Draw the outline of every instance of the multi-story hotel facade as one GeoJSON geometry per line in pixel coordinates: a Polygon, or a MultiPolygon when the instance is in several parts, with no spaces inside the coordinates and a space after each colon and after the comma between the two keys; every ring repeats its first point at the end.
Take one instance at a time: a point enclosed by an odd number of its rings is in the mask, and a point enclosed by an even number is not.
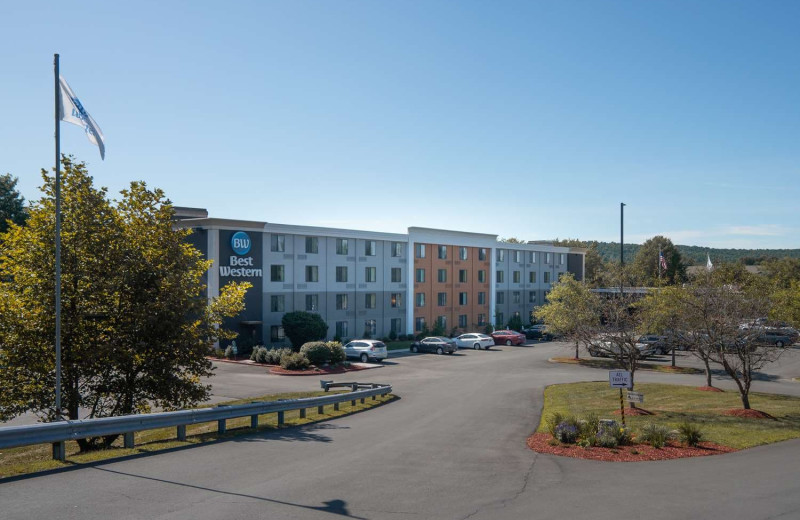
{"type": "Polygon", "coordinates": [[[545,294],[563,272],[572,272],[579,281],[584,277],[584,250],[540,243],[514,244],[497,241],[497,235],[410,227],[407,234],[400,234],[210,218],[204,209],[176,208],[176,226],[193,230],[189,241],[214,263],[206,274],[207,294],[210,299],[217,296],[221,287],[232,281],[247,281],[253,285],[245,297],[245,311],[225,325],[253,338],[258,344],[277,345],[286,343],[280,321],[285,313],[298,310],[318,313],[328,325],[328,338],[386,337],[392,330],[397,334],[415,334],[440,324],[446,332],[482,331],[488,323],[501,327],[516,314],[527,324],[532,308],[545,302],[545,294]]]}

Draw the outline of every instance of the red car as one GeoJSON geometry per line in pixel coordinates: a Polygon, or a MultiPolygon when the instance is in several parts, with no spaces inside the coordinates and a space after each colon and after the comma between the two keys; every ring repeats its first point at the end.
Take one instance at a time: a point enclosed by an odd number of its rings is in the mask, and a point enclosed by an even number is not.
{"type": "Polygon", "coordinates": [[[520,345],[525,343],[526,339],[526,335],[510,330],[499,330],[492,333],[491,336],[495,341],[495,345],[499,345],[503,344],[508,345],[520,345]]]}

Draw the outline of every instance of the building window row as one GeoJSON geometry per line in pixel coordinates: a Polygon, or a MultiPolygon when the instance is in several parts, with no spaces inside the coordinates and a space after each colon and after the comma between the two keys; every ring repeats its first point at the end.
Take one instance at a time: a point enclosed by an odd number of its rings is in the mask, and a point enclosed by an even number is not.
{"type": "MultiPolygon", "coordinates": [[[[415,307],[425,307],[426,293],[420,292],[415,294],[415,307]]],[[[447,306],[448,293],[444,292],[437,292],[437,306],[444,307],[442,306],[447,306]]],[[[468,305],[468,292],[458,292],[458,306],[464,306],[468,305]]],[[[478,292],[477,297],[478,305],[486,305],[486,292],[478,292]]]]}

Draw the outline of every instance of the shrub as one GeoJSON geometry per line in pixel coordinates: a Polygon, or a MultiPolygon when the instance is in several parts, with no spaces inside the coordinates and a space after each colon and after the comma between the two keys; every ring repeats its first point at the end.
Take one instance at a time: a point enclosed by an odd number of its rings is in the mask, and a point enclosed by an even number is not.
{"type": "Polygon", "coordinates": [[[225,350],[224,353],[224,357],[231,360],[235,359],[236,355],[233,345],[229,345],[225,350]]]}
{"type": "Polygon", "coordinates": [[[283,369],[290,370],[303,370],[308,368],[310,364],[308,358],[300,352],[293,352],[291,353],[287,353],[280,357],[280,365],[283,369]]]}
{"type": "Polygon", "coordinates": [[[604,434],[602,435],[597,435],[595,439],[595,445],[600,447],[609,448],[615,448],[619,445],[616,437],[612,435],[608,434],[604,434]]]}
{"type": "Polygon", "coordinates": [[[597,415],[593,414],[588,414],[584,420],[579,421],[580,435],[583,438],[595,437],[597,435],[599,427],[599,419],[597,415]]]}
{"type": "Polygon", "coordinates": [[[511,330],[517,331],[518,332],[522,330],[522,320],[520,316],[512,316],[508,323],[508,328],[511,330]]]}
{"type": "Polygon", "coordinates": [[[330,349],[327,346],[326,342],[319,341],[305,343],[300,349],[300,353],[306,357],[310,363],[317,366],[321,366],[329,362],[331,353],[330,349]]]}
{"type": "Polygon", "coordinates": [[[259,363],[266,364],[268,359],[268,350],[264,347],[258,347],[254,352],[256,353],[256,357],[255,361],[259,363]]]}
{"type": "Polygon", "coordinates": [[[700,428],[700,427],[687,421],[682,423],[678,428],[678,430],[681,440],[688,446],[695,447],[702,441],[703,433],[700,428]]]}
{"type": "Polygon", "coordinates": [[[550,415],[546,421],[546,426],[549,433],[555,438],[556,436],[556,428],[563,420],[563,415],[557,412],[555,412],[550,415]]]}
{"type": "Polygon", "coordinates": [[[437,337],[446,335],[445,334],[445,330],[443,325],[437,320],[434,326],[429,335],[432,336],[437,336],[437,337]]]}
{"type": "Polygon", "coordinates": [[[563,443],[568,444],[574,444],[578,440],[579,428],[575,423],[576,421],[567,419],[558,424],[555,429],[555,438],[556,438],[563,443]]]}
{"type": "Polygon", "coordinates": [[[220,348],[214,348],[212,354],[215,358],[220,359],[224,358],[225,356],[225,351],[224,351],[220,348]]]}
{"type": "Polygon", "coordinates": [[[396,340],[398,336],[395,330],[393,328],[391,331],[390,329],[389,337],[388,337],[390,341],[394,341],[396,340]]]}
{"type": "Polygon", "coordinates": [[[338,335],[334,335],[333,340],[335,342],[342,343],[342,338],[338,335]]]}
{"type": "Polygon", "coordinates": [[[484,334],[489,335],[493,333],[494,332],[494,328],[491,324],[487,324],[484,329],[484,334]]]}
{"type": "Polygon", "coordinates": [[[387,343],[391,341],[390,340],[388,336],[384,336],[381,340],[383,343],[387,343]]]}
{"type": "Polygon", "coordinates": [[[662,448],[670,438],[670,431],[667,427],[653,423],[647,423],[641,430],[641,440],[648,443],[655,448],[662,448]]]}
{"type": "Polygon", "coordinates": [[[596,438],[596,442],[598,446],[610,448],[614,448],[618,446],[630,444],[630,435],[615,421],[607,421],[599,421],[596,438]]]}
{"type": "Polygon", "coordinates": [[[264,357],[264,363],[274,365],[280,365],[282,357],[287,354],[292,352],[292,349],[280,348],[275,349],[270,349],[266,350],[264,357]]]}
{"type": "Polygon", "coordinates": [[[334,341],[326,342],[326,346],[330,353],[329,356],[329,360],[331,364],[336,364],[344,362],[346,358],[345,353],[343,347],[341,343],[334,341]]]}
{"type": "Polygon", "coordinates": [[[299,351],[300,347],[304,344],[310,341],[315,341],[325,337],[328,327],[319,314],[302,311],[295,311],[284,314],[282,320],[282,324],[286,336],[290,341],[295,352],[299,351]]]}
{"type": "Polygon", "coordinates": [[[235,340],[237,348],[237,355],[240,357],[245,357],[250,356],[255,346],[255,341],[251,334],[240,334],[235,340]]]}

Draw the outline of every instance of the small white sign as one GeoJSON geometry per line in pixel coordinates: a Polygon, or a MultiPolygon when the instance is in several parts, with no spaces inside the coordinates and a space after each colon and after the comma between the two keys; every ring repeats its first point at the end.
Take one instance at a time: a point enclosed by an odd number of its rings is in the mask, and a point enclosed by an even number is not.
{"type": "Polygon", "coordinates": [[[627,391],[627,400],[630,402],[634,402],[643,403],[644,401],[644,395],[641,393],[633,392],[629,391],[628,393],[627,391]]]}
{"type": "Polygon", "coordinates": [[[631,375],[629,371],[619,370],[613,370],[609,372],[609,380],[611,388],[631,388],[631,375]]]}

